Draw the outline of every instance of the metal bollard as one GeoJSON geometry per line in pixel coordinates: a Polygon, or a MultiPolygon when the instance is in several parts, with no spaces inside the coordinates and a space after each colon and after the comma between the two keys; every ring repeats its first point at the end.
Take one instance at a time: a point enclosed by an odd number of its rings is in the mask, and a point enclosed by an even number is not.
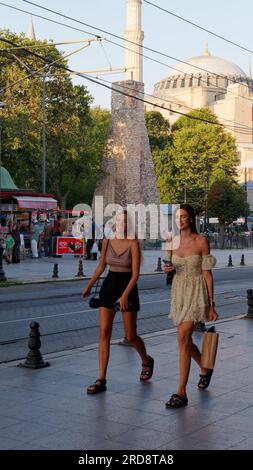
{"type": "Polygon", "coordinates": [[[233,256],[229,255],[228,265],[226,266],[231,267],[233,267],[232,261],[232,257],[233,256]]]}
{"type": "Polygon", "coordinates": [[[41,343],[40,338],[39,325],[37,322],[33,322],[29,324],[31,329],[29,336],[28,346],[30,350],[27,355],[26,359],[24,363],[20,363],[19,362],[18,367],[22,367],[34,369],[37,369],[49,366],[50,365],[48,362],[44,362],[44,361],[40,352],[41,343]]]}
{"type": "Polygon", "coordinates": [[[0,242],[0,281],[5,281],[7,280],[5,274],[4,270],[3,269],[3,252],[4,250],[2,246],[1,241],[0,242]]]}
{"type": "Polygon", "coordinates": [[[241,259],[240,266],[245,266],[244,255],[245,254],[242,254],[241,259]]]}
{"type": "Polygon", "coordinates": [[[79,260],[78,271],[77,275],[75,276],[78,277],[85,277],[83,270],[83,264],[82,260],[79,260]]]}
{"type": "Polygon", "coordinates": [[[248,289],[247,292],[247,297],[248,311],[246,317],[247,318],[249,318],[253,319],[253,293],[252,289],[248,289]]]}
{"type": "Polygon", "coordinates": [[[163,270],[162,271],[161,257],[158,257],[157,268],[156,267],[155,272],[162,272],[163,270]]]}
{"type": "Polygon", "coordinates": [[[52,278],[56,278],[60,277],[58,275],[58,265],[56,262],[54,265],[52,278]]]}

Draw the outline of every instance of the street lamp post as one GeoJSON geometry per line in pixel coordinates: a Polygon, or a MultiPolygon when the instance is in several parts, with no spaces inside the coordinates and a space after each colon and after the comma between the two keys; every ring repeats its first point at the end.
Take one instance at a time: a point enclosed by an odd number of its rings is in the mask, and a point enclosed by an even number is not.
{"type": "MultiPolygon", "coordinates": [[[[245,161],[245,163],[238,166],[238,170],[243,170],[244,172],[244,183],[245,197],[245,201],[247,204],[248,198],[248,175],[247,170],[253,169],[253,159],[245,161]]],[[[245,228],[249,227],[248,226],[248,214],[247,205],[246,203],[245,212],[245,228]]]]}
{"type": "Polygon", "coordinates": [[[247,195],[247,168],[245,165],[244,172],[244,180],[245,196],[245,200],[246,204],[245,209],[245,228],[246,230],[248,226],[248,222],[247,218],[248,216],[247,205],[247,198],[248,200],[247,195]]]}
{"type": "MultiPolygon", "coordinates": [[[[3,249],[1,237],[0,238],[0,282],[5,281],[6,281],[6,277],[3,268],[3,249]]],[[[1,190],[2,186],[1,175],[1,151],[2,135],[2,131],[1,122],[0,125],[0,225],[1,223],[1,208],[2,204],[1,199],[1,190]]]]}
{"type": "Polygon", "coordinates": [[[45,74],[43,74],[42,79],[42,193],[46,193],[46,114],[45,110],[46,104],[46,78],[45,74]]]}

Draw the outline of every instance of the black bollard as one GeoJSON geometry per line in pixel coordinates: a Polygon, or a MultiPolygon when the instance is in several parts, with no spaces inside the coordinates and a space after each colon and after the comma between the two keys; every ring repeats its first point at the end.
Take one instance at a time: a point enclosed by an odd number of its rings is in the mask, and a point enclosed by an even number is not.
{"type": "Polygon", "coordinates": [[[75,276],[78,277],[85,277],[83,270],[83,264],[82,260],[79,260],[78,271],[77,275],[75,276]]]}
{"type": "Polygon", "coordinates": [[[60,277],[58,275],[58,265],[56,262],[54,265],[52,278],[56,278],[60,277]]]}
{"type": "Polygon", "coordinates": [[[232,257],[230,254],[229,256],[228,267],[233,267],[232,261],[232,257]]]}
{"type": "Polygon", "coordinates": [[[25,362],[23,363],[18,364],[18,367],[22,367],[34,369],[37,369],[49,366],[50,365],[48,362],[44,362],[44,361],[40,352],[41,343],[40,339],[39,324],[36,322],[32,322],[31,324],[30,322],[31,333],[30,331],[29,337],[28,346],[30,350],[27,355],[25,362]]]}
{"type": "Polygon", "coordinates": [[[161,257],[158,257],[157,268],[156,267],[155,272],[162,272],[163,270],[162,271],[161,257]]]}
{"type": "Polygon", "coordinates": [[[253,293],[252,289],[248,289],[247,292],[247,297],[248,311],[246,317],[249,318],[253,319],[253,293]]]}
{"type": "Polygon", "coordinates": [[[3,269],[3,251],[4,251],[0,240],[0,283],[1,281],[5,281],[7,280],[5,274],[4,270],[3,269]]]}
{"type": "Polygon", "coordinates": [[[241,259],[240,266],[245,266],[244,258],[244,254],[242,254],[241,259]]]}

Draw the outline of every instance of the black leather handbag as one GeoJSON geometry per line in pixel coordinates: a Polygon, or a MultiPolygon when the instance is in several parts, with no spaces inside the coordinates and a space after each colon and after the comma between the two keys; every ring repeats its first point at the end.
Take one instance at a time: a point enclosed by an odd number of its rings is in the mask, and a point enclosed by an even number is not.
{"type": "MultiPolygon", "coordinates": [[[[99,294],[97,294],[98,289],[100,280],[100,275],[96,282],[95,287],[95,289],[93,297],[89,300],[89,304],[90,308],[97,309],[98,309],[100,305],[100,301],[99,294]]],[[[106,247],[106,251],[109,243],[109,239],[106,247]]],[[[105,253],[106,256],[106,252],[105,253]]]]}
{"type": "MultiPolygon", "coordinates": [[[[171,286],[172,284],[175,273],[175,270],[168,272],[166,278],[166,284],[171,286]]],[[[170,262],[172,258],[172,252],[170,252],[170,262]]]]}
{"type": "Polygon", "coordinates": [[[172,285],[173,279],[175,274],[175,270],[172,271],[168,273],[167,274],[166,281],[167,285],[172,285]]]}

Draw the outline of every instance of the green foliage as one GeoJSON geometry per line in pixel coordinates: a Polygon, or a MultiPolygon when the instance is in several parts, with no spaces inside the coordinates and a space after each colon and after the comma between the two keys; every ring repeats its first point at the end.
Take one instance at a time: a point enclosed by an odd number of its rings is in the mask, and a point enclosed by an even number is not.
{"type": "Polygon", "coordinates": [[[249,206],[245,198],[245,192],[238,183],[229,179],[224,179],[214,183],[209,193],[208,200],[208,210],[210,216],[214,216],[218,218],[220,224],[224,226],[230,224],[234,221],[240,216],[245,214],[245,212],[249,212],[249,206]]]}
{"type": "MultiPolygon", "coordinates": [[[[86,198],[91,199],[91,193],[94,189],[91,182],[95,183],[100,161],[102,156],[108,126],[109,112],[100,109],[90,110],[92,99],[85,86],[73,85],[69,73],[62,68],[58,68],[53,64],[46,69],[46,145],[47,192],[52,192],[62,202],[63,206],[80,202],[79,196],[76,188],[86,187],[84,193],[86,198]]],[[[30,188],[41,192],[42,121],[42,76],[39,70],[46,65],[42,60],[29,54],[24,49],[12,50],[7,50],[11,45],[1,42],[0,58],[1,62],[0,75],[1,100],[8,106],[0,115],[2,130],[2,156],[3,164],[10,172],[19,188],[30,188]]],[[[32,51],[44,57],[52,63],[57,60],[57,64],[66,65],[66,62],[54,45],[46,48],[31,48],[32,51]]],[[[17,35],[8,31],[2,31],[0,35],[18,44],[27,45],[46,45],[47,41],[31,41],[22,35],[17,35]]]]}
{"type": "Polygon", "coordinates": [[[213,123],[218,124],[216,116],[208,109],[200,109],[189,112],[189,115],[195,118],[200,118],[210,122],[205,122],[185,116],[179,118],[172,128],[172,133],[165,147],[161,150],[157,147],[153,152],[153,156],[155,163],[161,200],[165,203],[173,202],[182,203],[186,197],[186,201],[194,205],[198,213],[203,212],[204,208],[206,190],[211,187],[214,182],[223,178],[228,178],[233,179],[236,173],[237,155],[235,141],[233,137],[224,130],[222,126],[211,124],[213,123]]]}
{"type": "Polygon", "coordinates": [[[170,130],[169,121],[164,118],[160,112],[152,111],[148,112],[145,112],[145,118],[151,149],[151,151],[158,149],[162,150],[167,146],[170,130]]]}

